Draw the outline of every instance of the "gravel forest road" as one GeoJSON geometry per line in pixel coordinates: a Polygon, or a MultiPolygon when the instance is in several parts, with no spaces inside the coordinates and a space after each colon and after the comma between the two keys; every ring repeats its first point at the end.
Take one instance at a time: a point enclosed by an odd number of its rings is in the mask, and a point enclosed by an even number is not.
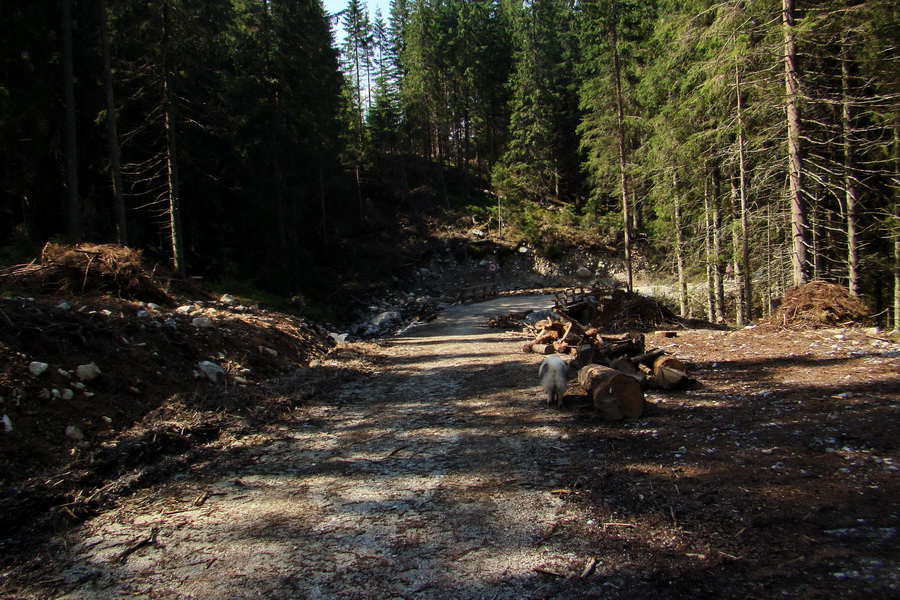
{"type": "Polygon", "coordinates": [[[559,574],[579,576],[592,558],[590,543],[573,532],[562,534],[565,524],[587,521],[576,505],[562,501],[560,489],[576,481],[577,471],[562,425],[565,414],[546,407],[536,374],[540,357],[520,352],[521,336],[486,327],[489,316],[549,307],[550,296],[517,296],[448,308],[434,321],[371,348],[378,369],[337,383],[327,402],[311,399],[284,421],[230,443],[215,460],[169,484],[122,500],[120,506],[87,522],[70,535],[69,561],[55,582],[63,599],[162,598],[350,598],[503,599],[541,597],[582,597],[559,574]]]}

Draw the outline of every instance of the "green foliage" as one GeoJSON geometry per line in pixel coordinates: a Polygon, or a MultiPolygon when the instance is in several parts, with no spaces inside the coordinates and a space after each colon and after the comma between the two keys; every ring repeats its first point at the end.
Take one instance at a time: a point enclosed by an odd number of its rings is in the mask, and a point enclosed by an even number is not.
{"type": "MultiPolygon", "coordinates": [[[[171,231],[167,203],[172,180],[177,178],[189,270],[214,278],[253,279],[259,289],[310,296],[337,272],[361,287],[380,274],[367,260],[361,240],[394,223],[390,210],[448,210],[491,223],[501,218],[504,236],[534,243],[552,255],[571,241],[617,240],[621,234],[619,125],[612,68],[619,57],[625,173],[635,207],[634,229],[649,232],[653,246],[646,253],[668,262],[676,250],[686,257],[689,274],[705,271],[707,217],[716,212],[721,256],[731,256],[735,222],[746,216],[752,273],[786,256],[784,85],[780,2],[735,0],[394,0],[389,20],[368,14],[361,0],[348,0],[347,39],[335,41],[319,0],[107,0],[117,110],[107,115],[99,44],[100,16],[95,2],[73,2],[79,176],[85,236],[93,242],[115,239],[106,120],[117,121],[124,168],[129,242],[144,249],[166,248],[171,231]],[[732,187],[744,176],[748,212],[737,212],[732,187]],[[680,212],[683,247],[675,248],[676,199],[680,212]]],[[[897,174],[898,8],[891,0],[798,1],[797,41],[801,60],[805,194],[819,230],[816,240],[823,275],[840,281],[847,273],[846,180],[859,182],[859,235],[869,288],[884,280],[890,256],[897,174]]],[[[58,5],[14,2],[5,8],[0,37],[0,243],[10,261],[66,228],[66,163],[58,5]]]]}

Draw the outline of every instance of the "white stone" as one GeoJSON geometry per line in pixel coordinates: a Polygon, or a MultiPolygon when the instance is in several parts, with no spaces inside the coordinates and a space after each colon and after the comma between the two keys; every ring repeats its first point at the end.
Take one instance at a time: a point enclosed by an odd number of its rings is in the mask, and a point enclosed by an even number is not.
{"type": "Polygon", "coordinates": [[[195,327],[202,328],[213,328],[213,323],[211,319],[207,317],[198,317],[193,319],[192,323],[195,327]]]}
{"type": "Polygon", "coordinates": [[[84,438],[84,434],[78,427],[70,425],[66,428],[65,432],[66,436],[75,441],[82,441],[84,438]]]}
{"type": "Polygon", "coordinates": [[[224,384],[227,378],[226,373],[222,367],[210,361],[202,361],[197,366],[201,373],[214,383],[220,384],[224,384]]]}
{"type": "Polygon", "coordinates": [[[3,430],[5,433],[9,433],[13,431],[13,427],[12,422],[8,415],[4,414],[0,419],[0,423],[2,423],[3,430]]]}
{"type": "Polygon", "coordinates": [[[34,376],[38,376],[45,372],[49,366],[47,363],[36,361],[32,361],[29,365],[29,370],[34,376]]]}
{"type": "Polygon", "coordinates": [[[237,299],[233,296],[229,294],[225,294],[220,298],[220,302],[225,303],[223,304],[233,305],[238,303],[237,299]]]}
{"type": "Polygon", "coordinates": [[[74,392],[73,390],[68,388],[64,388],[61,393],[61,398],[66,401],[71,400],[74,396],[74,392]]]}
{"type": "Polygon", "coordinates": [[[371,325],[376,328],[380,328],[398,324],[402,321],[402,314],[396,311],[387,311],[381,313],[371,321],[371,325]]]}
{"type": "Polygon", "coordinates": [[[76,369],[76,375],[81,382],[89,382],[94,380],[102,374],[101,370],[93,363],[89,363],[87,364],[78,366],[76,369]]]}

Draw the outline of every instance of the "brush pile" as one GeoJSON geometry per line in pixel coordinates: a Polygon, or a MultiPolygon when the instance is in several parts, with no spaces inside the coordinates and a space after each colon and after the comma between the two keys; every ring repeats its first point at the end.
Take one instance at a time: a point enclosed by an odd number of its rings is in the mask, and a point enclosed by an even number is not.
{"type": "Polygon", "coordinates": [[[787,292],[780,307],[769,319],[769,324],[780,329],[811,329],[844,326],[865,321],[870,315],[862,301],[842,286],[824,281],[814,281],[791,289],[787,292]]]}
{"type": "Polygon", "coordinates": [[[0,283],[38,294],[70,296],[92,293],[107,294],[123,299],[157,303],[161,305],[168,305],[173,302],[156,277],[156,269],[147,267],[140,251],[115,245],[82,244],[70,246],[47,243],[43,248],[39,259],[27,264],[10,267],[0,271],[0,283]]]}

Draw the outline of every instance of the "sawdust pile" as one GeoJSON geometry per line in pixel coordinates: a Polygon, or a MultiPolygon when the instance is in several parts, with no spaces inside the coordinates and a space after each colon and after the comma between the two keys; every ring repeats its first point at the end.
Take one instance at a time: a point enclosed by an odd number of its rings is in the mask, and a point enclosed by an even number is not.
{"type": "Polygon", "coordinates": [[[860,299],[850,294],[846,287],[823,281],[814,281],[791,289],[787,292],[780,307],[769,319],[769,324],[783,328],[814,328],[831,327],[862,322],[870,317],[868,310],[860,299]]]}
{"type": "Polygon", "coordinates": [[[43,248],[39,260],[28,264],[10,267],[0,272],[0,282],[34,293],[58,295],[64,296],[91,293],[109,294],[120,298],[168,305],[172,301],[155,276],[156,268],[145,264],[141,251],[114,245],[81,244],[69,247],[48,242],[43,248]]]}

